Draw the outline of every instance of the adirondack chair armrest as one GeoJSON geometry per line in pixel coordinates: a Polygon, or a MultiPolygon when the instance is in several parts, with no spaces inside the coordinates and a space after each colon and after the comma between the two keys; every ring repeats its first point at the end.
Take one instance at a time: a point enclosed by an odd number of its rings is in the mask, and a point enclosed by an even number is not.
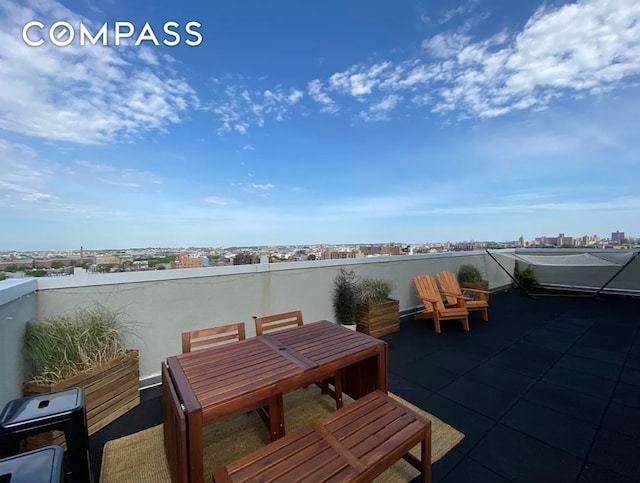
{"type": "Polygon", "coordinates": [[[472,300],[472,298],[464,296],[465,295],[455,294],[450,292],[442,291],[441,289],[440,293],[443,295],[453,297],[458,299],[459,300],[466,300],[464,301],[472,300]]]}
{"type": "Polygon", "coordinates": [[[491,293],[491,291],[485,290],[463,287],[460,289],[464,292],[466,291],[474,293],[490,295],[491,293]]]}
{"type": "Polygon", "coordinates": [[[433,304],[440,302],[436,299],[430,298],[429,297],[425,297],[420,295],[416,295],[416,297],[424,301],[430,302],[431,303],[435,303],[433,304]]]}

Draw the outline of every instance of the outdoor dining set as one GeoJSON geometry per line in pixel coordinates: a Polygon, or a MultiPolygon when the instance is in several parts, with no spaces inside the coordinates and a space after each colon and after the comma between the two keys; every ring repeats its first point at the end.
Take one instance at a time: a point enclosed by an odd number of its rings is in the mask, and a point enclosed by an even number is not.
{"type": "Polygon", "coordinates": [[[387,395],[387,342],[324,320],[304,324],[301,310],[284,313],[254,318],[256,337],[246,337],[245,323],[239,323],[182,333],[182,353],[168,358],[162,365],[162,392],[164,447],[173,483],[193,482],[284,481],[370,481],[403,457],[420,471],[422,482],[431,481],[431,421],[387,395]],[[205,427],[256,410],[268,427],[270,443],[210,472],[205,473],[203,434],[205,427]],[[336,410],[287,434],[283,398],[288,393],[315,385],[333,398],[336,410]],[[413,456],[408,450],[421,444],[420,459],[413,456]],[[344,404],[343,395],[349,396],[350,404],[344,404]]]}

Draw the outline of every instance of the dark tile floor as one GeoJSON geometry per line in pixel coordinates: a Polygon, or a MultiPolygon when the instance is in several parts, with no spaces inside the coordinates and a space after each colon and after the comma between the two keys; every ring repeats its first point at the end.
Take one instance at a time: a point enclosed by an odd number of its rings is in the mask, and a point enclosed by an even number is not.
{"type": "MultiPolygon", "coordinates": [[[[599,300],[571,297],[545,297],[535,300],[513,291],[491,295],[489,323],[482,322],[478,313],[470,315],[471,331],[466,333],[456,321],[444,322],[442,334],[436,334],[430,321],[403,318],[400,332],[386,337],[389,347],[389,386],[391,391],[447,422],[465,434],[463,441],[433,466],[433,481],[438,482],[615,482],[640,481],[640,300],[627,297],[603,297],[599,300]]],[[[159,388],[144,391],[141,405],[90,438],[94,473],[98,479],[103,444],[108,440],[161,423],[159,388]]]]}

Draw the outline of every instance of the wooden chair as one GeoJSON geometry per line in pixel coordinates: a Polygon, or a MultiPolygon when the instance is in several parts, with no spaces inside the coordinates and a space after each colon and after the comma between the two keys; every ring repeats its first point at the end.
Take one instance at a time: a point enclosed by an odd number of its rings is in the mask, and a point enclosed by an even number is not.
{"type": "Polygon", "coordinates": [[[258,336],[264,333],[292,326],[303,326],[303,319],[302,312],[299,310],[259,317],[254,315],[256,334],[258,336]]]}
{"type": "Polygon", "coordinates": [[[441,333],[440,321],[455,319],[460,320],[465,331],[469,331],[468,315],[468,311],[465,306],[466,302],[465,298],[461,296],[456,296],[459,302],[457,306],[451,307],[446,307],[442,299],[442,295],[438,287],[435,279],[429,275],[417,275],[413,280],[418,292],[417,296],[423,303],[426,310],[414,316],[414,319],[426,318],[429,319],[433,317],[436,333],[441,333]]]}
{"type": "Polygon", "coordinates": [[[468,288],[461,289],[455,274],[449,271],[439,271],[436,276],[439,283],[442,289],[441,292],[446,298],[446,306],[452,307],[458,305],[458,297],[463,296],[465,296],[465,304],[468,311],[481,311],[483,321],[488,321],[488,299],[491,291],[468,288]],[[464,294],[467,292],[477,296],[478,298],[469,297],[464,294]]]}
{"type": "MultiPolygon", "coordinates": [[[[227,342],[244,340],[246,336],[245,326],[244,322],[241,322],[222,326],[186,332],[182,333],[182,353],[190,353],[193,349],[207,347],[227,342]]],[[[268,407],[268,400],[264,400],[256,410],[256,411],[269,429],[270,427],[270,421],[268,407]]]]}
{"type": "Polygon", "coordinates": [[[197,330],[182,333],[182,352],[186,353],[190,352],[194,349],[215,345],[225,342],[243,340],[245,339],[245,324],[243,322],[216,327],[197,330]]]}
{"type": "MultiPolygon", "coordinates": [[[[254,316],[256,335],[257,337],[266,333],[290,327],[303,325],[303,318],[301,310],[286,312],[262,317],[254,316]]],[[[336,408],[339,409],[343,406],[342,387],[342,371],[338,369],[331,378],[316,382],[316,384],[321,390],[323,394],[328,394],[336,400],[336,408]]]]}

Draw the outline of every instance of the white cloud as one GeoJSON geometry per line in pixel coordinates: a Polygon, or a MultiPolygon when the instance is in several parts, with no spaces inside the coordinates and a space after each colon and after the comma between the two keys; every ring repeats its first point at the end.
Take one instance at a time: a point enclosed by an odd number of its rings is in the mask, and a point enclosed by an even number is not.
{"type": "Polygon", "coordinates": [[[297,103],[303,98],[304,94],[302,91],[295,89],[291,89],[290,93],[287,98],[288,102],[293,105],[297,103]]]}
{"type": "Polygon", "coordinates": [[[244,151],[254,151],[255,149],[252,145],[248,144],[246,145],[244,145],[243,148],[244,151]]]}
{"type": "Polygon", "coordinates": [[[222,124],[217,132],[222,133],[229,132],[234,130],[245,135],[252,126],[263,127],[268,120],[281,121],[285,119],[290,107],[298,103],[304,94],[300,91],[292,88],[287,90],[279,86],[274,88],[261,90],[251,89],[246,85],[247,79],[241,76],[226,76],[221,79],[213,79],[217,99],[214,103],[212,110],[222,124]]]}
{"type": "Polygon", "coordinates": [[[391,94],[387,96],[383,99],[377,103],[373,104],[369,109],[373,112],[377,112],[381,111],[385,112],[390,110],[396,107],[399,102],[402,101],[403,97],[398,95],[391,94]]]}
{"type": "Polygon", "coordinates": [[[391,62],[381,62],[368,67],[358,66],[354,66],[346,71],[333,74],[329,79],[329,84],[331,89],[343,93],[348,93],[353,96],[361,96],[371,94],[374,88],[380,83],[380,79],[392,65],[391,62]]]}
{"type": "MultiPolygon", "coordinates": [[[[614,2],[603,0],[584,0],[557,8],[541,8],[527,22],[523,30],[516,35],[499,34],[482,42],[467,42],[459,52],[450,55],[441,66],[452,83],[440,90],[441,99],[434,108],[440,112],[462,109],[481,117],[493,117],[505,114],[513,110],[545,107],[554,98],[600,90],[640,72],[640,4],[632,0],[621,0],[614,2]]],[[[455,38],[449,37],[449,43],[455,43],[455,38]]],[[[447,40],[441,39],[440,44],[447,45],[447,40]]]]}
{"type": "Polygon", "coordinates": [[[267,190],[273,189],[275,186],[273,184],[269,183],[267,184],[251,184],[251,188],[255,189],[264,190],[266,191],[267,190]]]}
{"type": "Polygon", "coordinates": [[[78,15],[52,0],[31,2],[25,7],[11,0],[0,3],[0,12],[3,17],[3,28],[0,32],[0,76],[3,86],[0,90],[0,129],[51,140],[90,144],[108,143],[118,138],[134,137],[151,130],[165,131],[168,125],[180,122],[187,109],[198,106],[197,94],[184,79],[163,74],[161,67],[154,63],[155,54],[129,47],[81,46],[74,43],[62,49],[47,43],[39,47],[30,47],[22,42],[21,29],[26,22],[36,18],[49,25],[52,20],[66,19],[77,25],[79,21],[92,26],[91,20],[78,15]],[[148,66],[142,67],[132,61],[142,57],[148,66]]]}
{"type": "Polygon", "coordinates": [[[0,138],[0,215],[20,216],[25,219],[29,218],[64,219],[109,219],[117,215],[116,211],[87,201],[80,202],[74,199],[70,193],[77,191],[87,184],[88,180],[86,175],[40,159],[34,150],[24,145],[7,141],[0,138]]]}
{"type": "Polygon", "coordinates": [[[323,91],[323,86],[321,80],[315,79],[308,83],[308,90],[309,94],[315,102],[319,103],[322,107],[321,109],[323,112],[334,113],[338,112],[339,109],[331,97],[323,91]]]}
{"type": "Polygon", "coordinates": [[[227,198],[214,196],[209,196],[203,199],[207,203],[218,205],[226,206],[231,205],[235,205],[239,203],[237,200],[231,198],[227,198]]]}
{"type": "Polygon", "coordinates": [[[362,111],[359,116],[362,120],[369,122],[374,122],[388,119],[387,113],[398,105],[403,99],[403,97],[395,94],[390,94],[379,101],[372,104],[369,108],[369,112],[362,111]]]}
{"type": "Polygon", "coordinates": [[[138,50],[138,58],[149,64],[153,66],[158,66],[160,63],[158,58],[156,54],[152,48],[146,47],[140,47],[138,50]]]}
{"type": "MultiPolygon", "coordinates": [[[[358,117],[365,121],[388,119],[385,101],[397,109],[402,105],[428,113],[453,116],[458,120],[504,116],[512,111],[542,110],[559,99],[602,95],[631,84],[640,71],[640,5],[636,0],[582,0],[558,6],[547,5],[533,13],[522,29],[499,31],[488,37],[478,38],[472,35],[472,25],[487,18],[488,13],[477,12],[478,0],[470,0],[441,13],[438,23],[442,24],[464,15],[470,16],[455,31],[441,32],[423,41],[420,53],[405,60],[394,61],[377,58],[374,62],[361,62],[329,75],[327,79],[314,78],[307,83],[306,93],[320,111],[334,114],[360,112],[358,117]]],[[[221,122],[220,132],[234,131],[235,126],[264,126],[267,121],[288,119],[301,104],[301,115],[309,115],[300,90],[278,86],[260,90],[244,87],[247,79],[236,76],[217,83],[225,100],[217,103],[214,110],[221,122]]]]}
{"type": "Polygon", "coordinates": [[[445,58],[454,56],[464,48],[471,40],[468,36],[455,33],[456,34],[438,34],[422,42],[422,47],[434,56],[438,58],[445,58]]]}
{"type": "Polygon", "coordinates": [[[101,163],[96,163],[85,160],[78,160],[75,164],[80,168],[76,170],[70,169],[66,169],[67,173],[79,174],[84,178],[93,182],[98,182],[128,188],[140,188],[147,185],[154,184],[152,185],[162,184],[165,180],[153,173],[126,167],[125,168],[101,163]]]}

